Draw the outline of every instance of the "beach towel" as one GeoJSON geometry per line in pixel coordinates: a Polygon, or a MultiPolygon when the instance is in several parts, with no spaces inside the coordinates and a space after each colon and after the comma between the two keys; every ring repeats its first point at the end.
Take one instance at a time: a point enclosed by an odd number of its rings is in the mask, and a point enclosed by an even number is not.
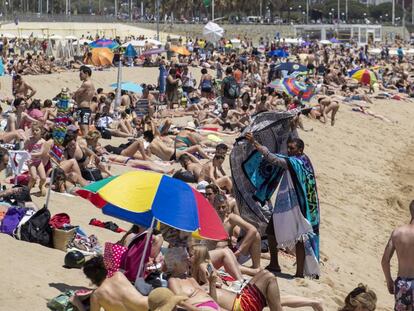
{"type": "Polygon", "coordinates": [[[1,223],[0,228],[0,232],[10,235],[13,235],[14,230],[16,229],[19,224],[21,220],[25,215],[28,208],[10,207],[4,217],[1,223]]]}
{"type": "Polygon", "coordinates": [[[285,248],[294,249],[297,242],[303,242],[305,249],[305,265],[304,274],[313,277],[320,275],[319,262],[319,224],[320,220],[319,209],[319,202],[314,171],[311,163],[309,159],[305,154],[298,157],[289,157],[282,155],[277,156],[286,159],[288,166],[288,173],[283,175],[287,182],[282,182],[279,188],[273,213],[276,215],[273,217],[275,234],[278,243],[278,247],[285,248]]]}
{"type": "Polygon", "coordinates": [[[287,140],[291,137],[297,137],[296,131],[291,131],[290,120],[299,112],[295,110],[285,112],[263,112],[253,116],[251,125],[245,128],[235,143],[230,156],[230,164],[233,181],[235,197],[242,217],[257,228],[260,233],[264,233],[273,212],[273,207],[270,199],[275,190],[275,186],[280,182],[277,179],[266,182],[266,176],[274,175],[274,171],[267,172],[267,169],[274,169],[265,162],[257,153],[253,146],[246,141],[244,137],[247,132],[252,132],[258,141],[269,149],[273,153],[287,153],[287,140]],[[261,168],[260,172],[255,170],[256,166],[261,168]]]}

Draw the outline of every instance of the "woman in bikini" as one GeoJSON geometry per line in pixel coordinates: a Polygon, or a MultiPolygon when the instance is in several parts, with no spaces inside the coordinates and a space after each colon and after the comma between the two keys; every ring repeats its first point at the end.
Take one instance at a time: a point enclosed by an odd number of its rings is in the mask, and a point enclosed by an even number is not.
{"type": "Polygon", "coordinates": [[[105,165],[102,163],[97,155],[93,153],[93,151],[88,148],[82,147],[78,144],[77,139],[77,134],[72,132],[68,132],[65,136],[64,143],[63,141],[63,146],[65,149],[64,153],[65,159],[75,159],[79,166],[82,175],[85,179],[87,176],[85,173],[88,168],[94,167],[98,168],[101,172],[107,176],[111,176],[111,174],[105,165]]]}
{"type": "Polygon", "coordinates": [[[204,311],[230,310],[235,311],[259,311],[268,306],[271,311],[282,311],[282,306],[294,308],[310,306],[316,311],[323,311],[321,302],[317,300],[294,296],[280,296],[280,293],[276,277],[269,272],[264,270],[255,275],[244,287],[239,294],[234,293],[224,289],[216,288],[217,275],[213,268],[207,272],[206,279],[208,282],[202,286],[198,283],[194,277],[190,276],[190,269],[191,261],[184,247],[169,248],[164,259],[167,269],[170,274],[168,286],[176,295],[182,295],[190,298],[185,302],[204,311]],[[205,291],[208,287],[209,292],[205,291]]]}

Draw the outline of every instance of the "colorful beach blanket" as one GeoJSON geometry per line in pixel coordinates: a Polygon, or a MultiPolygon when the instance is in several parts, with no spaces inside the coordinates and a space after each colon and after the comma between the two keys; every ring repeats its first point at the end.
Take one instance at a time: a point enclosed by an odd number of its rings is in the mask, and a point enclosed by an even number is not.
{"type": "Polygon", "coordinates": [[[290,121],[298,112],[294,110],[288,112],[265,112],[258,114],[253,117],[251,125],[245,128],[240,137],[236,140],[230,156],[230,164],[233,180],[235,197],[241,213],[241,216],[256,227],[263,234],[271,217],[273,211],[273,207],[270,199],[275,189],[280,180],[276,179],[270,182],[266,182],[268,174],[273,175],[273,171],[268,172],[272,167],[265,163],[252,146],[243,138],[247,132],[252,132],[260,143],[264,145],[273,153],[287,153],[286,147],[288,138],[297,136],[296,132],[291,132],[290,121]],[[256,171],[254,167],[260,167],[261,171],[256,171]]]}
{"type": "Polygon", "coordinates": [[[278,193],[274,211],[275,217],[273,218],[276,238],[278,242],[279,247],[285,247],[293,249],[298,241],[304,242],[305,251],[305,267],[304,274],[313,277],[320,275],[319,260],[319,226],[320,222],[319,203],[316,183],[314,171],[311,163],[308,157],[304,155],[297,157],[289,157],[282,155],[277,155],[285,159],[288,165],[288,173],[282,178],[287,178],[287,183],[282,182],[278,193]]]}

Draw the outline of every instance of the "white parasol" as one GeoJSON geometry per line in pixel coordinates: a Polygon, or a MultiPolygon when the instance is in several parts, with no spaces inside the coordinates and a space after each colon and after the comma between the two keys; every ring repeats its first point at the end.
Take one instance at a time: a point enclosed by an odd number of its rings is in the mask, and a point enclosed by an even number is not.
{"type": "Polygon", "coordinates": [[[65,39],[70,40],[77,40],[77,37],[72,35],[67,35],[69,36],[65,36],[65,39]]]}
{"type": "Polygon", "coordinates": [[[127,42],[123,44],[122,43],[122,47],[126,48],[127,47],[131,44],[134,47],[144,47],[145,45],[145,41],[143,40],[133,40],[128,42],[127,42]]]}
{"type": "Polygon", "coordinates": [[[381,49],[377,48],[375,48],[368,50],[368,53],[371,54],[379,54],[381,53],[381,49]]]}
{"type": "Polygon", "coordinates": [[[209,41],[216,42],[222,38],[224,34],[224,29],[219,26],[219,25],[213,22],[208,22],[203,29],[203,36],[209,41]]]}
{"type": "Polygon", "coordinates": [[[324,45],[332,45],[332,42],[328,40],[322,40],[318,42],[321,44],[324,45]]]}
{"type": "Polygon", "coordinates": [[[144,40],[146,41],[150,44],[156,46],[161,46],[162,44],[163,43],[159,41],[154,39],[147,39],[149,40],[144,40]]]}

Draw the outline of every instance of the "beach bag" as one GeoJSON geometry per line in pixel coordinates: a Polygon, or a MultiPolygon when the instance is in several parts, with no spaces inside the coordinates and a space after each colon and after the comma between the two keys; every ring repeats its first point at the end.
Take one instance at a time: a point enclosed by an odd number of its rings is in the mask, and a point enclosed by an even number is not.
{"type": "Polygon", "coordinates": [[[26,211],[16,228],[13,233],[13,237],[19,240],[20,240],[21,234],[21,226],[27,222],[36,212],[37,211],[31,208],[30,209],[26,209],[26,211]]]}
{"type": "Polygon", "coordinates": [[[103,179],[102,173],[101,173],[99,169],[95,168],[86,168],[81,171],[82,175],[83,178],[89,181],[98,181],[103,179]]]}
{"type": "MultiPolygon", "coordinates": [[[[128,279],[128,280],[135,283],[137,274],[143,254],[147,233],[146,231],[145,231],[133,239],[128,247],[128,251],[126,253],[123,257],[121,262],[120,269],[122,269],[126,272],[124,274],[128,279]]],[[[148,262],[151,250],[151,240],[145,255],[144,264],[143,270],[145,271],[145,266],[148,262]]],[[[141,277],[143,275],[141,272],[141,277]]]]}
{"type": "Polygon", "coordinates": [[[68,244],[72,241],[76,233],[77,227],[73,227],[69,229],[61,229],[53,228],[53,232],[52,234],[53,240],[53,248],[66,252],[68,244]]]}
{"type": "Polygon", "coordinates": [[[49,223],[51,217],[50,212],[45,205],[42,209],[38,210],[27,222],[20,227],[20,240],[21,240],[33,243],[37,243],[48,247],[52,247],[52,230],[49,223]]]}
{"type": "Polygon", "coordinates": [[[56,311],[74,311],[78,309],[76,308],[71,304],[70,299],[75,293],[75,291],[74,290],[70,290],[63,293],[52,299],[47,303],[47,307],[51,310],[56,311]]]}
{"type": "Polygon", "coordinates": [[[91,290],[83,289],[78,291],[70,290],[63,293],[48,301],[47,306],[50,310],[57,311],[79,311],[71,302],[71,297],[76,296],[86,310],[90,310],[90,297],[94,291],[91,290]]]}
{"type": "Polygon", "coordinates": [[[120,268],[123,257],[126,253],[128,249],[128,248],[124,246],[119,244],[115,244],[110,242],[106,242],[104,248],[104,261],[105,267],[107,270],[107,277],[112,277],[114,273],[118,271],[120,268]]]}
{"type": "Polygon", "coordinates": [[[240,94],[240,90],[239,86],[237,82],[234,78],[229,78],[227,81],[226,85],[227,91],[229,98],[234,99],[238,98],[240,94]]]}

